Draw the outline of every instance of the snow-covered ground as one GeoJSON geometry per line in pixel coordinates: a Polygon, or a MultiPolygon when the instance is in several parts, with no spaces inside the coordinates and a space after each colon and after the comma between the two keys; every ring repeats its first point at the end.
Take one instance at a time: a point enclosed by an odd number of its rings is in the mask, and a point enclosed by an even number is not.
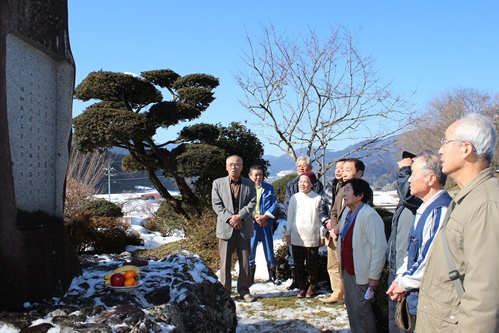
{"type": "MultiPolygon", "coordinates": [[[[305,333],[320,332],[327,330],[333,330],[337,332],[350,332],[344,307],[337,305],[323,305],[318,299],[326,295],[323,294],[311,299],[296,299],[297,307],[291,308],[276,309],[272,311],[262,309],[262,305],[259,301],[252,303],[236,302],[238,322],[237,332],[274,332],[279,325],[285,325],[286,329],[281,332],[301,332],[305,333]],[[310,306],[311,301],[320,306],[310,306]]],[[[163,237],[158,233],[150,233],[143,226],[144,218],[155,212],[160,202],[153,199],[145,200],[139,199],[144,193],[134,194],[111,194],[111,201],[121,204],[126,218],[131,223],[133,231],[139,233],[141,237],[145,242],[144,246],[128,246],[126,251],[133,251],[143,248],[153,248],[179,239],[182,235],[177,235],[173,237],[163,237]]],[[[283,281],[279,287],[269,282],[263,282],[268,280],[268,273],[263,248],[260,243],[257,249],[255,280],[259,282],[250,287],[250,292],[259,299],[269,298],[277,296],[285,296],[294,297],[298,291],[288,291],[286,288],[292,280],[283,281]]],[[[283,236],[286,220],[280,220],[279,225],[274,234],[274,246],[276,250],[283,244],[283,236]]],[[[233,292],[236,292],[237,279],[233,279],[233,292]]],[[[99,195],[98,197],[108,200],[110,195],[99,195]]],[[[232,275],[237,276],[238,264],[232,275]]],[[[327,251],[323,247],[322,251],[327,251]]]]}
{"type": "MultiPolygon", "coordinates": [[[[248,303],[236,302],[238,321],[237,333],[250,332],[273,332],[281,325],[286,328],[283,332],[289,332],[290,326],[293,332],[320,332],[327,330],[338,332],[350,332],[346,315],[346,311],[342,306],[322,305],[318,298],[326,296],[323,294],[311,299],[296,299],[297,307],[269,310],[263,310],[261,302],[248,303]],[[319,308],[315,305],[320,303],[319,308]],[[315,302],[313,307],[311,302],[315,302]]],[[[128,193],[126,194],[108,194],[96,196],[121,204],[127,221],[131,223],[132,232],[138,233],[144,241],[144,246],[128,246],[127,251],[132,252],[138,249],[151,249],[179,239],[183,236],[180,234],[169,237],[164,237],[159,233],[148,232],[144,227],[144,219],[154,213],[159,206],[159,200],[153,198],[142,201],[141,196],[145,193],[128,193]]],[[[251,293],[259,299],[263,299],[277,296],[287,296],[294,297],[297,291],[289,291],[285,288],[290,284],[291,280],[284,281],[280,286],[276,286],[269,282],[263,282],[269,278],[263,248],[261,244],[257,247],[255,280],[260,282],[254,284],[250,289],[251,293]]],[[[389,207],[395,207],[398,202],[396,191],[385,192],[374,191],[374,204],[389,207]]],[[[274,235],[274,245],[276,249],[283,244],[283,234],[286,221],[282,219],[274,235]]],[[[233,291],[236,291],[236,279],[233,279],[233,291]]],[[[233,275],[237,275],[237,265],[233,275]]],[[[325,247],[320,250],[325,251],[325,247]]],[[[85,274],[79,279],[84,278],[85,274]]]]}

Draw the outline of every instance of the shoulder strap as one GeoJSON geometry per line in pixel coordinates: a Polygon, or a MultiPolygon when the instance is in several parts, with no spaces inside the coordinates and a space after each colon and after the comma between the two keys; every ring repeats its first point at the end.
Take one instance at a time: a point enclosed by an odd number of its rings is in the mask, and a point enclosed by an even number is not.
{"type": "Polygon", "coordinates": [[[451,211],[452,211],[455,205],[455,201],[452,201],[451,205],[448,211],[444,220],[444,224],[441,231],[442,235],[442,243],[444,252],[449,268],[449,278],[454,285],[458,295],[459,299],[461,299],[465,291],[461,281],[459,272],[457,270],[454,262],[451,256],[448,246],[445,232],[447,223],[449,219],[451,211]]]}

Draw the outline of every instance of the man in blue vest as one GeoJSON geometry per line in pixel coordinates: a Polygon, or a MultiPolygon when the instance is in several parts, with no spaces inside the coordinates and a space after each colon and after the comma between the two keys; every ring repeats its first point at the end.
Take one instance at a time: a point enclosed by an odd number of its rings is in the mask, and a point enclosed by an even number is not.
{"type": "Polygon", "coordinates": [[[416,157],[412,166],[412,174],[407,181],[410,183],[411,194],[422,199],[423,203],[417,210],[413,225],[409,232],[407,254],[402,265],[397,271],[397,276],[395,280],[388,289],[387,294],[394,300],[400,300],[406,296],[409,307],[409,311],[413,318],[412,322],[415,323],[416,318],[418,297],[423,273],[426,263],[426,257],[435,236],[440,228],[449,204],[452,200],[448,193],[444,190],[446,179],[446,175],[442,171],[442,164],[438,155],[428,152],[423,152],[416,157]]]}

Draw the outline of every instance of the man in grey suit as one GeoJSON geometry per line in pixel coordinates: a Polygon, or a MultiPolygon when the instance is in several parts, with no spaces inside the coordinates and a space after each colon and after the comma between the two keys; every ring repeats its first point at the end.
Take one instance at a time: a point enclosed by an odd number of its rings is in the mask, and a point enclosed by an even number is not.
{"type": "Polygon", "coordinates": [[[220,282],[230,293],[232,284],[231,269],[231,259],[233,254],[236,249],[239,263],[239,275],[237,285],[237,291],[244,301],[249,302],[255,301],[255,298],[250,294],[249,289],[251,282],[249,265],[250,247],[250,240],[254,232],[252,215],[255,213],[256,199],[256,195],[255,184],[248,178],[241,177],[241,173],[243,169],[243,159],[235,154],[226,159],[226,169],[228,173],[228,177],[217,178],[213,183],[212,192],[212,206],[217,215],[217,224],[216,233],[219,240],[220,270],[220,282]]]}

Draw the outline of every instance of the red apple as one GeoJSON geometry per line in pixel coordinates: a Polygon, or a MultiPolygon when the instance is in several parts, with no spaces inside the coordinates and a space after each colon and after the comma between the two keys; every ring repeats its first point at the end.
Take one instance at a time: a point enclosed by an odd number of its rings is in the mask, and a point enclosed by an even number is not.
{"type": "Polygon", "coordinates": [[[112,275],[110,281],[111,279],[111,285],[116,287],[120,287],[124,286],[125,278],[126,277],[122,274],[120,273],[116,273],[112,275]]]}

